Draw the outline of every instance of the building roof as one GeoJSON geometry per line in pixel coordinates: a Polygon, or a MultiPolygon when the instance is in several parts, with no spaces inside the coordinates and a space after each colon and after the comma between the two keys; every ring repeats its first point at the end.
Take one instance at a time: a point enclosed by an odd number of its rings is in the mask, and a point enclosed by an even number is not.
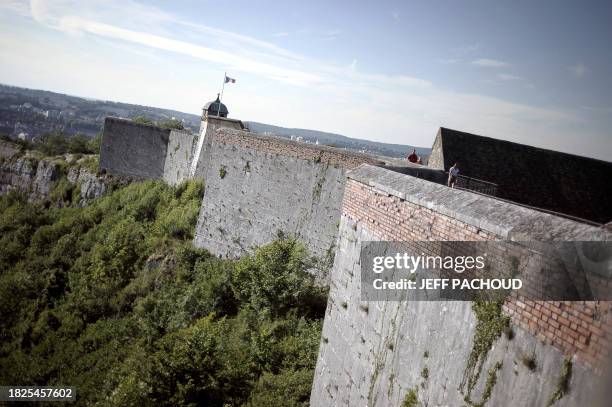
{"type": "Polygon", "coordinates": [[[606,223],[612,221],[612,163],[604,161],[535,147],[476,135],[445,128],[440,128],[436,137],[429,160],[429,166],[447,171],[455,161],[459,163],[460,174],[498,184],[497,196],[511,201],[566,214],[601,223],[606,223]]]}
{"type": "Polygon", "coordinates": [[[206,110],[210,116],[220,116],[225,117],[229,113],[227,108],[226,105],[221,102],[218,93],[216,100],[209,102],[204,106],[204,110],[206,110]]]}

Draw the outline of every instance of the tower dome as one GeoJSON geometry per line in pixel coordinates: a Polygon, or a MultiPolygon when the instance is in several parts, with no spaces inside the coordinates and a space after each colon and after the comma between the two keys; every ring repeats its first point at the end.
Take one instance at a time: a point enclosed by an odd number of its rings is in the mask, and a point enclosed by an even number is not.
{"type": "Polygon", "coordinates": [[[204,106],[203,110],[204,116],[210,116],[227,117],[228,113],[229,113],[227,108],[220,100],[218,93],[216,100],[209,102],[204,106]]]}

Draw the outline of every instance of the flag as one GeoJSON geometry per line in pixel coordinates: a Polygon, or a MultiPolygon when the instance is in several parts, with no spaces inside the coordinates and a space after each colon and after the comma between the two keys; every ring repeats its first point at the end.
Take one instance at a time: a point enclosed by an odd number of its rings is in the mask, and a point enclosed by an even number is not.
{"type": "Polygon", "coordinates": [[[234,83],[237,81],[233,78],[231,78],[226,75],[225,78],[225,83],[234,83]]]}

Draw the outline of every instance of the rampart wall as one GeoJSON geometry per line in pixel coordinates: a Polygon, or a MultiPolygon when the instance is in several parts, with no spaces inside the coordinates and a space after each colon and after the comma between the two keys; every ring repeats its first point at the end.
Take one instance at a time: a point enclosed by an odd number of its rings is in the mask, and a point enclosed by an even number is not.
{"type": "Polygon", "coordinates": [[[502,198],[532,206],[579,217],[603,224],[612,221],[612,191],[610,180],[612,176],[612,163],[604,161],[477,135],[445,128],[440,128],[433,145],[429,163],[430,167],[447,171],[455,162],[459,162],[460,174],[497,184],[497,196],[502,198]]]}
{"type": "Polygon", "coordinates": [[[206,183],[205,193],[196,230],[195,244],[223,257],[236,257],[253,247],[272,241],[280,233],[295,236],[306,243],[312,254],[323,260],[333,260],[334,248],[338,231],[338,223],[347,170],[364,163],[381,164],[378,160],[366,155],[341,151],[336,149],[311,145],[229,129],[220,129],[205,138],[197,176],[202,176],[206,183]]]}
{"type": "Polygon", "coordinates": [[[612,323],[610,302],[553,302],[508,300],[503,307],[503,313],[511,318],[514,335],[501,335],[489,350],[481,371],[467,401],[466,376],[470,375],[467,366],[474,343],[477,321],[470,302],[449,301],[411,302],[361,302],[360,297],[360,248],[362,242],[379,240],[414,241],[464,240],[469,241],[492,240],[538,241],[611,240],[612,234],[603,230],[480,195],[454,189],[380,168],[366,165],[349,172],[343,200],[337,251],[330,279],[330,293],[311,398],[311,406],[346,405],[399,406],[411,390],[423,405],[477,405],[489,393],[488,406],[547,406],[565,374],[570,390],[555,404],[561,406],[596,405],[600,392],[601,375],[608,362],[611,348],[612,323]],[[571,375],[566,375],[566,360],[573,362],[571,375]],[[534,365],[524,362],[533,358],[534,365]]]}
{"type": "Polygon", "coordinates": [[[131,120],[108,117],[104,121],[103,133],[100,151],[100,170],[112,174],[126,175],[138,178],[151,178],[160,179],[164,178],[164,172],[168,143],[170,135],[170,130],[164,129],[151,125],[135,123],[131,120]]]}
{"type": "Polygon", "coordinates": [[[177,184],[190,177],[189,172],[194,146],[198,139],[192,134],[186,131],[172,130],[170,133],[167,148],[167,152],[164,163],[163,180],[172,185],[177,184]]]}
{"type": "Polygon", "coordinates": [[[190,177],[201,177],[204,166],[204,151],[203,147],[208,136],[214,134],[218,128],[227,128],[239,130],[243,130],[245,125],[239,120],[220,117],[208,116],[202,120],[197,141],[194,145],[192,161],[190,165],[190,171],[189,173],[190,177]]]}

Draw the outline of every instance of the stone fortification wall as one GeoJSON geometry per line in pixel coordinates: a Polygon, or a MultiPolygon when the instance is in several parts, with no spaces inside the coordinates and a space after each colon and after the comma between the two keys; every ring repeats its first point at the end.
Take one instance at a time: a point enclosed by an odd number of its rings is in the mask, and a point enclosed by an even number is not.
{"type": "Polygon", "coordinates": [[[578,217],[600,223],[606,223],[612,221],[612,191],[610,180],[612,176],[612,163],[599,160],[476,135],[444,128],[440,128],[433,145],[429,163],[430,167],[448,171],[455,161],[459,162],[460,174],[497,184],[497,196],[516,202],[578,217]]]}
{"type": "Polygon", "coordinates": [[[244,126],[240,120],[211,116],[207,116],[202,119],[198,139],[194,146],[192,156],[196,159],[193,159],[190,165],[189,176],[194,177],[201,176],[205,164],[204,161],[204,146],[207,138],[215,133],[217,129],[224,128],[243,130],[244,126]]]}
{"type": "Polygon", "coordinates": [[[100,171],[115,174],[127,175],[138,178],[163,178],[170,130],[160,128],[155,126],[135,123],[130,120],[107,117],[104,123],[100,154],[100,171]]]}
{"type": "Polygon", "coordinates": [[[471,302],[362,302],[360,298],[360,248],[362,242],[376,240],[540,240],[611,240],[612,234],[603,230],[466,191],[455,190],[423,180],[371,166],[364,166],[349,172],[343,202],[337,251],[330,281],[330,293],[311,398],[312,406],[345,405],[399,406],[410,393],[415,394],[422,405],[476,405],[488,396],[488,406],[547,406],[563,379],[567,379],[568,391],[554,404],[561,406],[595,405],[600,393],[600,376],[607,363],[611,348],[612,323],[609,302],[553,302],[508,300],[504,305],[502,313],[510,318],[513,335],[501,335],[491,346],[467,401],[466,377],[474,377],[468,368],[478,324],[471,302]],[[567,375],[567,365],[572,361],[572,375],[567,375]]]}
{"type": "Polygon", "coordinates": [[[297,237],[304,242],[313,254],[322,259],[333,259],[334,247],[338,230],[338,223],[347,170],[365,162],[379,164],[378,160],[365,155],[350,153],[335,149],[310,145],[271,137],[257,136],[247,132],[225,129],[221,129],[205,138],[198,173],[205,179],[206,189],[196,230],[195,245],[206,248],[216,255],[236,257],[253,247],[270,242],[280,232],[297,237]]]}
{"type": "Polygon", "coordinates": [[[164,164],[163,180],[172,185],[177,184],[189,177],[190,166],[194,147],[197,139],[194,135],[186,131],[172,130],[169,135],[169,139],[167,147],[167,152],[164,164]]]}

